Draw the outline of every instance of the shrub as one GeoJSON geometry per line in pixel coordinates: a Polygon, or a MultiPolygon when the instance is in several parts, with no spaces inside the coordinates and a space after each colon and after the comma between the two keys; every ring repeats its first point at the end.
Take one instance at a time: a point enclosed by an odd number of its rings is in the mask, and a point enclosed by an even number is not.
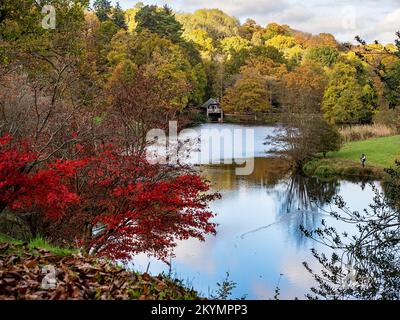
{"type": "Polygon", "coordinates": [[[314,173],[315,173],[316,176],[322,177],[326,177],[330,176],[335,175],[337,174],[336,170],[332,167],[328,165],[322,165],[318,167],[317,167],[314,173]]]}
{"type": "Polygon", "coordinates": [[[303,165],[303,171],[306,175],[313,176],[318,166],[318,161],[320,160],[311,160],[307,162],[303,165]]]}
{"type": "Polygon", "coordinates": [[[343,173],[343,175],[348,176],[352,176],[359,175],[360,171],[359,173],[360,169],[357,167],[351,166],[347,166],[349,167],[344,168],[343,173]]]}

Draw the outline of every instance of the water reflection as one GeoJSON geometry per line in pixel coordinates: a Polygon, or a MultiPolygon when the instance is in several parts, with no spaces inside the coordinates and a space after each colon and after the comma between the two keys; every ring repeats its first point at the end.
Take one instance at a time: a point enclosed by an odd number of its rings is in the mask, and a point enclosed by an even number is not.
{"type": "MultiPolygon", "coordinates": [[[[264,138],[274,129],[270,127],[256,127],[256,140],[260,144],[255,146],[258,156],[255,160],[255,170],[250,176],[236,176],[234,165],[199,166],[200,173],[212,182],[213,190],[222,193],[222,199],[212,203],[211,209],[218,214],[214,221],[219,224],[216,237],[208,236],[204,243],[192,239],[178,243],[175,252],[176,256],[172,260],[172,270],[179,278],[186,280],[205,296],[224,278],[227,271],[238,285],[233,292],[233,298],[239,298],[246,294],[248,299],[271,299],[280,274],[284,274],[281,281],[281,297],[285,299],[302,298],[313,284],[313,280],[302,265],[302,261],[309,261],[312,267],[318,268],[310,252],[310,248],[322,249],[319,245],[303,237],[299,229],[301,224],[310,229],[317,228],[322,218],[329,219],[320,208],[326,206],[326,202],[336,195],[341,195],[353,210],[361,210],[369,204],[374,194],[368,184],[344,181],[327,181],[291,174],[287,165],[282,159],[267,158],[265,153],[264,138]]],[[[150,273],[168,272],[169,267],[159,261],[140,255],[133,260],[135,270],[145,271],[150,260],[150,273]]],[[[350,231],[351,226],[338,226],[336,221],[329,220],[329,224],[341,230],[350,231]]]]}
{"type": "Polygon", "coordinates": [[[289,175],[290,171],[289,165],[283,159],[275,158],[259,158],[254,158],[254,169],[251,175],[243,176],[239,176],[235,175],[235,165],[214,165],[202,166],[200,171],[203,176],[212,182],[215,190],[226,191],[237,189],[239,185],[245,184],[249,187],[270,187],[272,188],[278,184],[284,178],[289,175]]]}
{"type": "MultiPolygon", "coordinates": [[[[298,227],[301,225],[310,230],[315,229],[321,221],[321,216],[325,214],[320,210],[326,203],[330,202],[335,195],[339,193],[340,184],[338,180],[330,180],[326,181],[313,177],[309,177],[296,173],[291,173],[287,163],[281,159],[277,158],[255,158],[255,171],[250,176],[236,176],[234,172],[234,166],[227,165],[211,166],[206,166],[202,167],[202,172],[205,177],[214,183],[214,189],[225,194],[225,197],[229,197],[229,193],[239,189],[243,192],[253,189],[257,189],[261,188],[265,194],[275,198],[274,203],[276,206],[276,219],[268,225],[260,226],[241,235],[242,239],[253,233],[265,230],[272,226],[277,225],[285,226],[289,234],[295,242],[297,246],[303,246],[308,239],[304,236],[298,227]]],[[[260,202],[253,204],[259,208],[260,202]]],[[[249,207],[248,210],[256,210],[255,208],[249,207]]],[[[269,209],[266,205],[265,210],[269,209]]]]}
{"type": "Polygon", "coordinates": [[[333,197],[339,193],[340,184],[338,180],[332,180],[326,181],[313,177],[309,177],[296,173],[290,175],[285,183],[287,186],[285,190],[278,192],[279,206],[277,213],[281,221],[285,221],[289,233],[296,242],[297,246],[303,246],[308,239],[304,235],[299,228],[300,224],[309,230],[314,230],[321,221],[321,216],[325,214],[321,210],[327,203],[331,202],[333,197]]]}

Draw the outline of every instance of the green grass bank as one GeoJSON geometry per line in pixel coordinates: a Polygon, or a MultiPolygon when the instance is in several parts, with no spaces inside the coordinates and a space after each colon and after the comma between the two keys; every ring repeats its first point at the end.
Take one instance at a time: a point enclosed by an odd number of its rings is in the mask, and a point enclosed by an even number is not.
{"type": "Polygon", "coordinates": [[[339,177],[369,179],[381,179],[384,175],[384,168],[394,167],[395,160],[400,160],[400,135],[384,137],[346,143],[339,151],[328,153],[326,158],[319,157],[309,160],[303,167],[304,173],[310,176],[326,177],[339,177]],[[364,168],[361,166],[359,158],[364,153],[367,158],[366,167],[364,168]]]}

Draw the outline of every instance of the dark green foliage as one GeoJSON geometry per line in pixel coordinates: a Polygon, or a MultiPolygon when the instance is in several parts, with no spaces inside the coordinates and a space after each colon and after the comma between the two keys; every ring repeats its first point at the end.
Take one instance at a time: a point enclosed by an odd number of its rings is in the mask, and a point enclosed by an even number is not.
{"type": "Polygon", "coordinates": [[[395,43],[397,50],[396,55],[400,57],[400,31],[396,32],[397,39],[396,37],[395,42],[395,43]]]}
{"type": "Polygon", "coordinates": [[[26,0],[18,1],[6,0],[1,2],[0,7],[0,39],[7,41],[16,41],[20,39],[24,39],[29,33],[34,33],[37,37],[46,32],[40,25],[41,15],[39,6],[32,7],[32,1],[26,0]],[[30,9],[30,15],[26,14],[30,9]],[[11,20],[13,23],[7,26],[11,20]]]}
{"type": "Polygon", "coordinates": [[[115,8],[113,9],[112,20],[117,27],[121,29],[127,29],[127,24],[126,24],[124,12],[121,7],[119,3],[120,2],[117,2],[115,8]]]}
{"type": "Polygon", "coordinates": [[[147,5],[142,7],[135,17],[137,24],[136,30],[140,32],[146,29],[153,33],[155,33],[170,40],[175,43],[180,42],[183,31],[182,26],[176,19],[172,11],[169,7],[165,6],[162,9],[154,5],[147,5]]]}
{"type": "Polygon", "coordinates": [[[383,80],[385,84],[385,94],[389,104],[390,109],[391,108],[395,108],[395,107],[400,105],[400,62],[398,62],[394,64],[388,69],[386,74],[384,75],[383,80]]]}
{"type": "Polygon", "coordinates": [[[335,126],[328,124],[326,121],[322,120],[315,123],[314,131],[317,136],[317,148],[319,152],[323,153],[324,158],[327,152],[332,151],[338,151],[342,145],[342,141],[341,136],[338,130],[335,126]]]}
{"type": "Polygon", "coordinates": [[[101,22],[106,21],[110,17],[112,9],[111,2],[112,1],[106,0],[95,0],[93,4],[93,7],[95,11],[97,16],[101,22]]]}
{"type": "Polygon", "coordinates": [[[339,57],[339,52],[334,48],[330,46],[317,46],[312,48],[310,48],[305,57],[308,61],[309,60],[319,63],[323,66],[330,67],[334,65],[337,61],[339,57]]]}
{"type": "Polygon", "coordinates": [[[179,45],[187,56],[189,61],[190,62],[192,66],[203,63],[202,62],[201,57],[199,52],[193,43],[194,42],[181,41],[179,45]]]}
{"type": "Polygon", "coordinates": [[[396,168],[385,169],[388,175],[384,180],[383,183],[383,187],[385,191],[386,196],[390,205],[396,208],[400,209],[400,161],[396,161],[396,168]]]}

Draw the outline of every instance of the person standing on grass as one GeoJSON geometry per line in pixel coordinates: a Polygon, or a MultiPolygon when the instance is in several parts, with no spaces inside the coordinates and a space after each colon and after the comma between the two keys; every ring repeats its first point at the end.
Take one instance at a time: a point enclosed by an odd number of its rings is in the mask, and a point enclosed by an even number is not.
{"type": "Polygon", "coordinates": [[[366,160],[366,155],[363,153],[360,158],[360,161],[362,165],[362,167],[365,167],[365,165],[367,158],[366,160]]]}

